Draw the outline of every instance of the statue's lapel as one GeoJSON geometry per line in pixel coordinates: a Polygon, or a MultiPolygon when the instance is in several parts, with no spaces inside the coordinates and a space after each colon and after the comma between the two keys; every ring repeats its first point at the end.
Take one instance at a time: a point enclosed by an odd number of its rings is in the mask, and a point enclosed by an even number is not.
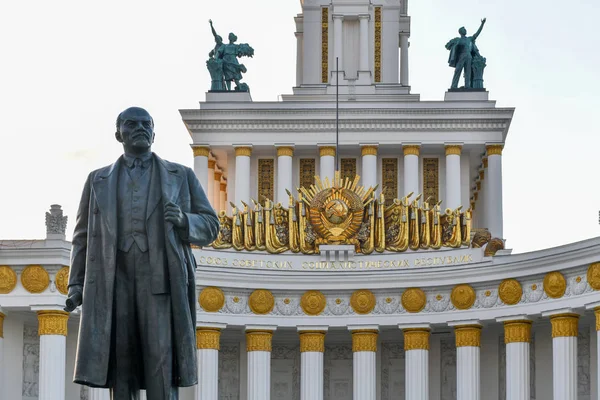
{"type": "MultiPolygon", "coordinates": [[[[177,204],[178,202],[179,194],[183,180],[181,173],[177,167],[163,160],[155,154],[154,157],[156,158],[159,169],[162,192],[163,203],[171,202],[177,204]]],[[[172,229],[172,224],[168,222],[168,229],[172,229]]]]}
{"type": "Polygon", "coordinates": [[[149,194],[147,205],[146,215],[146,219],[149,219],[159,203],[161,198],[161,174],[159,170],[161,166],[157,159],[153,157],[153,163],[152,174],[150,182],[149,194]]]}
{"type": "Polygon", "coordinates": [[[89,211],[95,213],[99,211],[101,216],[105,222],[107,227],[107,230],[116,234],[115,227],[116,229],[117,210],[118,172],[121,161],[120,157],[114,164],[98,172],[96,179],[93,183],[93,189],[97,204],[98,210],[93,209],[89,211]]]}

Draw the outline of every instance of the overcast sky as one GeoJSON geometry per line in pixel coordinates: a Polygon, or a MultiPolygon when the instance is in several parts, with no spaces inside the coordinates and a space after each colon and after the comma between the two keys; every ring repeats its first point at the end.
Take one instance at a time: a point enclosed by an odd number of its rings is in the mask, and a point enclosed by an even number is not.
{"type": "MultiPolygon", "coordinates": [[[[118,113],[131,104],[147,108],[156,120],[156,141],[153,149],[164,158],[192,166],[191,141],[177,110],[198,107],[211,83],[204,61],[214,44],[207,20],[211,17],[222,36],[233,30],[241,41],[253,45],[256,57],[243,60],[249,71],[245,76],[255,101],[276,100],[280,94],[290,93],[295,81],[295,28],[293,17],[301,11],[299,0],[209,0],[131,1],[31,0],[0,3],[0,239],[33,239],[45,237],[44,215],[51,204],[60,203],[69,217],[68,235],[70,239],[83,183],[90,170],[112,163],[123,151],[114,138],[114,121],[118,113]]],[[[598,170],[600,139],[595,119],[599,109],[600,40],[595,30],[600,14],[600,2],[596,0],[459,0],[412,0],[408,7],[412,20],[410,71],[412,92],[421,94],[422,100],[441,100],[452,78],[444,45],[463,24],[472,35],[483,16],[489,20],[477,43],[488,62],[484,83],[500,107],[517,107],[503,155],[505,236],[509,248],[522,252],[556,246],[600,235],[598,212],[600,205],[598,170]]]]}

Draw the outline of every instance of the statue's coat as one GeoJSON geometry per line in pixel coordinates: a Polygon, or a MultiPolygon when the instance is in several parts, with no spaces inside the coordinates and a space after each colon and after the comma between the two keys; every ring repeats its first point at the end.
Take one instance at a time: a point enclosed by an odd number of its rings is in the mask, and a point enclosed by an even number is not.
{"type": "MultiPolygon", "coordinates": [[[[152,275],[152,294],[170,293],[172,305],[172,321],[163,321],[173,327],[173,353],[177,369],[173,371],[174,383],[178,386],[189,386],[197,384],[196,342],[195,335],[196,312],[195,262],[189,243],[201,246],[210,244],[217,236],[219,228],[218,219],[192,170],[181,165],[165,161],[153,154],[153,173],[147,207],[147,229],[152,275]],[[170,201],[178,205],[188,218],[187,240],[182,240],[171,223],[164,220],[163,205],[170,201]]],[[[96,387],[107,387],[110,350],[117,243],[117,197],[118,172],[122,158],[113,164],[90,173],[85,185],[79,208],[73,239],[69,285],[83,285],[83,310],[80,322],[74,382],[96,387]]]]}

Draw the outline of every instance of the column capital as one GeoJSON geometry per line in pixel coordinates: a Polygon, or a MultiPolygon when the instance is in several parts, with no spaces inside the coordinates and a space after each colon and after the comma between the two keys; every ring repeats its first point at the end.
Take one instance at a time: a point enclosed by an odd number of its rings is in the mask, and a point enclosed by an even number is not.
{"type": "Polygon", "coordinates": [[[300,352],[317,352],[324,353],[324,343],[325,339],[326,331],[320,330],[305,330],[299,331],[300,341],[300,352]]]}
{"type": "Polygon", "coordinates": [[[482,158],[482,168],[486,169],[487,167],[488,169],[488,157],[486,156],[482,158]]]}
{"type": "Polygon", "coordinates": [[[221,178],[223,174],[222,171],[215,171],[214,174],[214,180],[220,182],[221,178]]]}
{"type": "Polygon", "coordinates": [[[209,159],[208,162],[208,168],[210,169],[214,169],[216,165],[216,160],[212,159],[213,160],[209,159]]]}
{"type": "Polygon", "coordinates": [[[491,144],[487,144],[486,142],[486,153],[488,156],[493,155],[502,155],[502,151],[504,146],[505,145],[501,143],[491,144]]]}
{"type": "Polygon", "coordinates": [[[201,156],[205,157],[209,157],[210,152],[210,148],[207,146],[192,146],[192,149],[194,157],[197,157],[201,156]]]}
{"type": "Polygon", "coordinates": [[[196,327],[196,341],[197,349],[202,350],[220,350],[220,339],[221,329],[213,327],[196,327]]]}
{"type": "Polygon", "coordinates": [[[484,169],[480,169],[478,172],[479,176],[479,178],[482,182],[484,179],[485,175],[485,171],[484,169]]]}
{"type": "Polygon", "coordinates": [[[352,352],[377,352],[377,342],[378,334],[379,330],[377,325],[371,325],[369,326],[350,326],[347,328],[351,331],[352,337],[352,352]]]}
{"type": "Polygon", "coordinates": [[[273,330],[246,330],[246,348],[247,352],[260,351],[271,352],[272,348],[272,342],[273,330]]]}
{"type": "Polygon", "coordinates": [[[445,144],[445,152],[446,156],[452,155],[456,155],[460,156],[461,154],[463,145],[461,144],[445,144]]]}
{"type": "Polygon", "coordinates": [[[58,335],[67,336],[67,322],[69,317],[69,313],[64,311],[54,310],[38,310],[37,313],[39,325],[38,329],[38,333],[40,336],[45,335],[58,335]]]}
{"type": "Polygon", "coordinates": [[[342,20],[344,19],[344,15],[340,14],[333,14],[332,17],[333,20],[339,19],[337,20],[342,20]]]}
{"type": "Polygon", "coordinates": [[[284,156],[293,157],[294,148],[293,144],[292,146],[288,145],[282,146],[277,146],[276,144],[277,150],[277,156],[279,157],[284,156]]]}
{"type": "Polygon", "coordinates": [[[516,343],[529,343],[531,338],[531,331],[532,321],[530,320],[523,319],[519,320],[512,320],[504,321],[505,344],[516,343]]]}
{"type": "Polygon", "coordinates": [[[245,145],[243,146],[234,146],[235,150],[235,157],[244,156],[250,157],[252,152],[252,146],[250,145],[245,145]]]}
{"type": "Polygon", "coordinates": [[[365,145],[361,145],[361,156],[366,156],[368,155],[377,156],[378,149],[378,145],[374,144],[363,144],[365,145]]]}
{"type": "Polygon", "coordinates": [[[359,20],[363,20],[364,19],[369,20],[370,18],[370,14],[359,14],[359,17],[358,15],[359,20]]]}
{"type": "Polygon", "coordinates": [[[403,152],[404,156],[411,155],[419,156],[420,152],[420,144],[405,144],[407,145],[403,145],[403,152]]]}
{"type": "Polygon", "coordinates": [[[417,350],[429,350],[429,346],[430,330],[429,328],[403,328],[404,338],[404,351],[417,350]]]}
{"type": "Polygon", "coordinates": [[[227,183],[225,182],[220,182],[220,191],[224,192],[225,190],[226,192],[227,187],[227,183]]]}
{"type": "Polygon", "coordinates": [[[578,323],[580,315],[576,313],[564,313],[562,314],[554,314],[550,316],[550,319],[552,327],[552,338],[563,337],[578,337],[578,323]]]}
{"type": "Polygon", "coordinates": [[[458,325],[454,326],[455,331],[456,347],[480,347],[481,343],[481,335],[482,325],[476,324],[471,324],[467,325],[458,325]]]}
{"type": "Polygon", "coordinates": [[[326,145],[324,146],[319,146],[319,153],[320,157],[329,156],[335,157],[336,151],[336,150],[335,146],[326,145]]]}
{"type": "Polygon", "coordinates": [[[1,312],[0,313],[0,338],[3,338],[3,324],[5,316],[5,314],[1,312]]]}

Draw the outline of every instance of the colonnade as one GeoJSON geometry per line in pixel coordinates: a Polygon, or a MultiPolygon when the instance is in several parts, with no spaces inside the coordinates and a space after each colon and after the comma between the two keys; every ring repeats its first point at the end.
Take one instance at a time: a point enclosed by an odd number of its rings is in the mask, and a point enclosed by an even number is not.
{"type": "MultiPolygon", "coordinates": [[[[65,363],[68,313],[56,306],[36,306],[31,309],[37,313],[40,339],[39,384],[39,400],[65,400],[65,363]]],[[[577,345],[580,314],[565,310],[541,314],[551,322],[553,362],[553,400],[571,400],[577,398],[577,345]]],[[[503,324],[506,349],[506,392],[508,400],[530,400],[530,389],[529,358],[532,321],[526,316],[510,316],[496,319],[503,324]]],[[[480,352],[482,325],[478,320],[447,323],[454,330],[457,353],[457,398],[461,400],[479,400],[481,396],[480,376],[481,366],[480,352]]],[[[427,400],[429,396],[429,353],[431,326],[422,324],[418,325],[398,325],[404,335],[406,398],[413,400],[427,400]]],[[[375,325],[348,326],[352,339],[353,363],[353,393],[356,400],[375,400],[379,327],[375,325]]],[[[272,336],[277,326],[246,326],[247,390],[248,400],[269,400],[270,394],[272,336]]],[[[324,388],[324,367],[325,337],[328,330],[327,326],[302,326],[298,328],[301,356],[301,400],[322,400],[324,388]]],[[[203,324],[196,329],[199,383],[196,389],[196,400],[213,400],[218,398],[220,335],[226,324],[203,324]]],[[[0,362],[3,354],[3,323],[7,317],[0,308],[0,362]]],[[[587,309],[593,309],[596,317],[596,331],[600,330],[600,302],[588,305],[587,309]]],[[[107,390],[90,389],[90,399],[106,400],[107,390]]],[[[600,346],[597,346],[597,359],[600,372],[600,346]]],[[[1,361],[0,368],[7,368],[1,361]]]]}
{"type": "MultiPolygon", "coordinates": [[[[488,228],[493,237],[503,238],[502,185],[502,164],[501,160],[502,144],[487,144],[481,167],[476,177],[471,206],[476,208],[476,227],[488,228]]],[[[227,203],[227,183],[215,159],[211,157],[210,150],[208,146],[193,146],[195,158],[194,165],[195,171],[207,193],[208,198],[215,209],[224,210],[227,203]]],[[[468,183],[462,182],[461,161],[463,149],[462,143],[444,143],[445,163],[445,193],[439,195],[443,202],[443,208],[455,209],[461,206],[467,208],[468,204],[463,204],[462,193],[462,185],[468,183]]],[[[235,162],[235,203],[239,208],[243,202],[250,204],[250,198],[252,178],[251,161],[253,147],[250,145],[234,146],[235,162]]],[[[288,200],[286,189],[293,191],[293,166],[294,144],[275,145],[277,153],[276,188],[275,201],[287,206],[288,200]]],[[[406,143],[402,145],[403,157],[403,190],[397,195],[402,196],[412,193],[417,194],[422,192],[420,179],[421,143],[406,143]]],[[[361,145],[362,185],[373,186],[380,184],[377,180],[378,172],[378,144],[365,143],[361,145]]],[[[336,148],[330,144],[318,145],[320,161],[318,173],[323,181],[332,181],[336,168],[336,148]]]]}

